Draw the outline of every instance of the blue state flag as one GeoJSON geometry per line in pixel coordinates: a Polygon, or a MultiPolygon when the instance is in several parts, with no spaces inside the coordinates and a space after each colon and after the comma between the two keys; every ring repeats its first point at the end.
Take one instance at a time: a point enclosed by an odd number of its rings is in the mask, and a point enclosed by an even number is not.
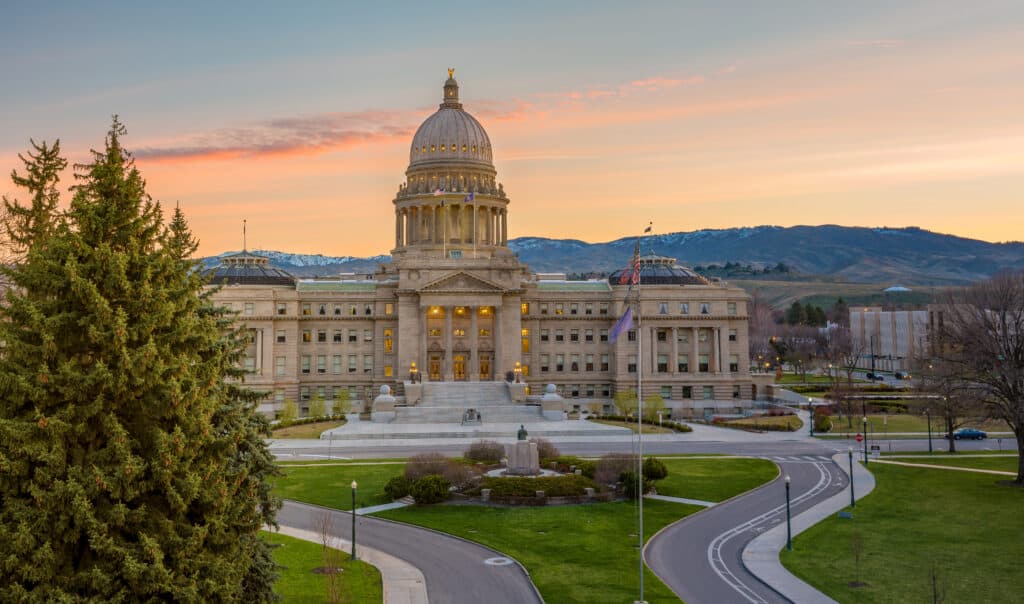
{"type": "Polygon", "coordinates": [[[609,333],[609,338],[612,343],[614,343],[620,335],[628,330],[632,327],[632,307],[628,305],[625,311],[619,320],[618,320],[609,333]]]}
{"type": "Polygon", "coordinates": [[[475,200],[475,192],[471,192],[466,196],[464,197],[463,202],[471,202],[475,200]]]}

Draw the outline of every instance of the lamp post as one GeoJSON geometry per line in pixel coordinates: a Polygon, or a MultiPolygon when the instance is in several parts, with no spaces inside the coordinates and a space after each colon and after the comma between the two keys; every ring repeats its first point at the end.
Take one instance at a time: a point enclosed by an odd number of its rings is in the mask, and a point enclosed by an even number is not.
{"type": "Polygon", "coordinates": [[[417,382],[418,372],[417,363],[414,361],[410,363],[410,368],[409,372],[410,376],[410,382],[415,383],[417,382]]]}
{"type": "Polygon", "coordinates": [[[351,483],[352,505],[351,516],[352,520],[351,543],[351,559],[356,560],[356,497],[357,483],[354,479],[351,483]]]}
{"type": "Polygon", "coordinates": [[[928,439],[929,453],[930,455],[933,451],[932,436],[931,432],[930,415],[930,410],[931,409],[927,408],[923,411],[927,418],[928,434],[928,439]]]}
{"type": "Polygon", "coordinates": [[[786,546],[788,551],[792,551],[791,521],[790,502],[790,484],[791,480],[789,475],[785,475],[786,508],[787,534],[787,544],[786,546]]]}
{"type": "Polygon", "coordinates": [[[810,437],[814,437],[815,414],[815,410],[813,404],[813,399],[810,397],[808,397],[808,401],[810,414],[810,437]]]}
{"type": "Polygon", "coordinates": [[[864,460],[864,464],[867,465],[868,463],[868,419],[865,415],[863,418],[864,442],[864,448],[863,452],[864,460]]]}
{"type": "Polygon", "coordinates": [[[848,447],[849,468],[850,480],[850,494],[851,508],[855,506],[854,485],[853,476],[853,454],[852,447],[848,447]]]}
{"type": "Polygon", "coordinates": [[[522,366],[520,361],[516,361],[514,365],[514,377],[515,383],[520,383],[521,379],[522,370],[522,366]]]}

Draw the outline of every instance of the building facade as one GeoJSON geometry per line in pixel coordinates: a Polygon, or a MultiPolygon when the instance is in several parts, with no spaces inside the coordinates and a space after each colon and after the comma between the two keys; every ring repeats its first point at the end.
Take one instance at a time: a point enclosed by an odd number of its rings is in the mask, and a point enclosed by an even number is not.
{"type": "Polygon", "coordinates": [[[916,360],[928,354],[927,346],[929,327],[929,312],[925,310],[885,311],[880,307],[856,307],[850,309],[850,327],[852,344],[855,350],[862,351],[858,366],[867,369],[872,367],[872,356],[874,356],[874,368],[885,371],[912,371],[916,360]]]}
{"type": "Polygon", "coordinates": [[[540,394],[546,384],[555,384],[570,406],[608,405],[617,391],[635,388],[641,371],[644,397],[658,393],[677,414],[731,411],[762,395],[749,371],[747,295],[739,288],[706,279],[668,258],[648,254],[640,260],[640,295],[638,319],[627,333],[613,343],[608,333],[624,311],[628,287],[619,271],[605,280],[572,281],[561,275],[537,275],[519,261],[507,244],[509,198],[497,179],[489,136],[477,120],[462,108],[457,81],[449,75],[439,110],[425,120],[412,139],[408,169],[393,201],[395,224],[392,260],[364,279],[296,279],[269,266],[266,259],[246,252],[226,257],[211,273],[211,282],[222,286],[215,298],[235,311],[252,335],[245,362],[251,387],[269,392],[261,411],[271,415],[292,399],[304,410],[317,395],[330,403],[346,391],[353,401],[364,402],[382,385],[389,384],[401,403],[406,381],[491,381],[509,378],[525,380],[533,393],[540,394]]]}

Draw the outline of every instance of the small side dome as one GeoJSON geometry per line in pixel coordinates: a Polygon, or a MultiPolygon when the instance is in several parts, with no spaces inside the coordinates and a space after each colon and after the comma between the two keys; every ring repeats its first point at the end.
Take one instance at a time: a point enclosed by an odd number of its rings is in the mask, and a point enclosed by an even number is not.
{"type": "Polygon", "coordinates": [[[225,256],[220,259],[220,264],[203,272],[208,282],[212,285],[276,285],[295,286],[295,277],[286,271],[269,266],[269,258],[245,251],[238,253],[225,256]]]}
{"type": "MultiPolygon", "coordinates": [[[[640,285],[709,285],[708,280],[691,269],[677,264],[675,258],[651,254],[640,257],[640,285]]],[[[629,284],[632,267],[615,271],[607,278],[610,285],[629,284]]]]}

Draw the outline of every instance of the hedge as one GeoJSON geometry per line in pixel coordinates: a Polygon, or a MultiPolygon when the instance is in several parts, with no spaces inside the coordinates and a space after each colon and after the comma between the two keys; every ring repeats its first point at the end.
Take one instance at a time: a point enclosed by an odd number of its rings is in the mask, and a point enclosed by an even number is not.
{"type": "Polygon", "coordinates": [[[543,491],[547,497],[559,497],[584,495],[584,488],[592,488],[598,491],[598,485],[592,480],[583,476],[568,475],[566,476],[544,477],[485,477],[482,482],[481,489],[491,489],[491,496],[500,498],[509,497],[534,497],[537,491],[543,491]]]}
{"type": "MultiPolygon", "coordinates": [[[[682,433],[692,432],[692,427],[683,423],[679,423],[669,420],[661,424],[645,420],[641,422],[643,425],[667,428],[682,433]]],[[[627,422],[635,424],[638,420],[634,417],[630,417],[619,415],[602,415],[596,418],[606,420],[627,422]]]]}

